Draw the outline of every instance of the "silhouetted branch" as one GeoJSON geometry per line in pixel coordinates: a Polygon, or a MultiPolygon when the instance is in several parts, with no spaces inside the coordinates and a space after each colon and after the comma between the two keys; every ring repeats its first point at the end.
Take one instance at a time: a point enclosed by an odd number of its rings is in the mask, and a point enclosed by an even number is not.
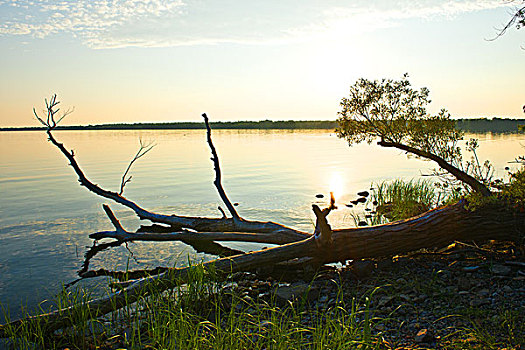
{"type": "Polygon", "coordinates": [[[492,194],[489,189],[483,184],[470,175],[454,166],[446,161],[442,158],[432,153],[409,146],[404,144],[382,140],[377,143],[377,144],[383,147],[393,147],[436,162],[439,166],[447,171],[459,180],[464,183],[471,187],[475,191],[476,191],[484,196],[488,196],[492,194]]]}
{"type": "Polygon", "coordinates": [[[131,181],[132,177],[133,176],[126,177],[131,168],[135,161],[136,161],[142,157],[154,148],[156,145],[151,142],[145,143],[144,144],[141,138],[139,141],[140,142],[140,146],[138,151],[130,162],[122,177],[121,182],[119,195],[122,195],[124,188],[127,183],[131,181]]]}
{"type": "MultiPolygon", "coordinates": [[[[331,210],[336,209],[334,196],[332,192],[329,206],[322,210],[316,205],[311,206],[317,218],[315,236],[304,234],[273,223],[249,222],[232,213],[234,219],[184,218],[194,227],[221,227],[218,231],[200,232],[185,230],[167,233],[179,239],[197,241],[238,240],[259,242],[268,238],[290,243],[250,253],[212,260],[201,264],[204,269],[210,268],[220,274],[227,274],[240,271],[247,271],[292,260],[313,261],[323,264],[355,259],[389,256],[428,247],[442,247],[458,240],[522,239],[525,225],[525,213],[503,206],[482,207],[475,210],[465,210],[466,200],[447,206],[440,207],[409,219],[370,227],[333,230],[326,219],[331,210]],[[229,232],[224,228],[241,227],[244,232],[229,232]],[[259,231],[248,231],[249,227],[259,229],[259,231]]],[[[160,292],[186,282],[191,278],[196,265],[183,268],[161,268],[137,271],[137,276],[146,276],[136,281],[117,283],[122,289],[105,297],[46,314],[14,321],[0,326],[0,337],[5,336],[8,330],[22,326],[28,327],[37,322],[49,332],[71,325],[70,312],[79,307],[94,318],[132,304],[152,291],[160,292]],[[155,276],[147,275],[164,271],[155,276]]],[[[102,269],[88,272],[89,260],[99,251],[134,240],[165,240],[166,233],[126,232],[109,207],[103,206],[116,231],[93,233],[90,238],[114,238],[114,242],[94,246],[87,253],[82,272],[84,276],[112,276],[118,279],[129,279],[130,272],[113,272],[102,269]]],[[[167,217],[145,211],[132,202],[113,192],[105,191],[87,180],[70,152],[54,139],[51,132],[55,120],[51,115],[47,132],[51,141],[70,161],[82,184],[101,196],[133,208],[140,216],[147,215],[154,219],[167,217]]],[[[208,129],[208,140],[216,167],[216,181],[220,186],[220,172],[217,155],[212,143],[206,116],[204,115],[208,129]]],[[[383,142],[382,146],[399,148],[411,152],[410,147],[383,142]]],[[[222,189],[223,201],[232,206],[222,189]]],[[[180,227],[181,221],[173,220],[173,227],[180,227]]],[[[412,153],[422,156],[427,154],[420,151],[412,153]]],[[[56,106],[54,99],[47,105],[56,106]]]]}
{"type": "Polygon", "coordinates": [[[226,219],[227,217],[224,211],[221,207],[222,206],[218,206],[218,210],[220,211],[222,215],[222,219],[226,219]]]}
{"type": "Polygon", "coordinates": [[[510,28],[515,25],[516,25],[518,29],[523,26],[525,25],[525,6],[520,7],[516,7],[512,16],[510,19],[503,28],[498,30],[498,32],[495,37],[491,39],[486,39],[489,41],[493,41],[504,35],[507,31],[510,28]]]}
{"type": "Polygon", "coordinates": [[[104,269],[100,269],[89,271],[83,273],[81,279],[93,278],[102,276],[111,277],[116,279],[121,282],[159,275],[169,270],[165,267],[157,267],[152,269],[145,269],[129,271],[115,271],[104,269]]]}
{"type": "Polygon", "coordinates": [[[118,232],[125,232],[125,231],[120,223],[113,213],[108,205],[104,204],[103,203],[103,208],[107,215],[110,220],[115,228],[118,232]]]}
{"type": "Polygon", "coordinates": [[[278,244],[291,243],[289,237],[283,236],[279,232],[261,233],[239,232],[214,232],[200,231],[198,232],[183,229],[177,232],[165,232],[161,233],[155,232],[145,232],[145,231],[133,233],[124,230],[110,231],[102,231],[90,234],[89,237],[92,239],[99,240],[105,238],[111,238],[122,242],[141,241],[155,241],[162,242],[187,240],[198,241],[237,241],[261,243],[278,244]]]}
{"type": "Polygon", "coordinates": [[[316,217],[316,224],[314,234],[315,239],[323,245],[327,243],[331,243],[331,235],[332,231],[330,226],[327,221],[327,217],[331,211],[337,209],[337,206],[335,206],[335,198],[333,192],[330,192],[330,205],[322,210],[316,205],[312,205],[312,208],[316,217]]]}
{"type": "Polygon", "coordinates": [[[214,183],[220,196],[234,220],[234,222],[242,220],[239,216],[234,207],[228,198],[222,186],[221,179],[221,172],[219,163],[219,159],[215,148],[212,141],[211,134],[211,130],[208,119],[207,115],[205,113],[201,115],[204,119],[207,131],[207,141],[211,151],[212,155],[211,159],[214,163],[215,177],[214,183]]]}
{"type": "MultiPolygon", "coordinates": [[[[106,190],[91,182],[84,174],[76,160],[73,151],[68,151],[63,144],[56,140],[52,132],[57,123],[55,122],[54,117],[58,110],[54,108],[60,103],[56,101],[56,96],[55,94],[49,103],[46,99],[46,106],[48,113],[48,121],[45,121],[35,113],[39,121],[48,128],[46,132],[50,141],[54,145],[58,148],[67,159],[75,172],[81,185],[97,195],[108,199],[127,207],[135,212],[140,219],[146,219],[156,223],[160,223],[175,227],[185,227],[200,231],[243,231],[245,232],[278,233],[284,237],[288,242],[295,241],[306,238],[309,234],[272,222],[265,222],[241,220],[237,214],[232,220],[198,217],[191,217],[159,214],[147,210],[118,193],[106,190]]],[[[222,189],[222,194],[232,208],[223,190],[222,189]]],[[[219,185],[220,183],[220,168],[219,170],[219,185]]]]}
{"type": "Polygon", "coordinates": [[[98,244],[98,243],[99,242],[95,241],[92,246],[85,254],[85,259],[82,265],[80,271],[79,269],[78,274],[80,277],[84,277],[84,274],[88,272],[89,268],[90,261],[94,256],[100,252],[112,247],[116,247],[119,246],[125,242],[121,241],[115,241],[107,243],[98,244]]]}

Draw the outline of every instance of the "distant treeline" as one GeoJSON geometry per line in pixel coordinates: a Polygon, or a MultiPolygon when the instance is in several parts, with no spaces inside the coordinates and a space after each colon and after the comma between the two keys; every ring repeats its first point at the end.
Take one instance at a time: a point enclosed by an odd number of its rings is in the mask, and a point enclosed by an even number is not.
{"type": "MultiPolygon", "coordinates": [[[[315,121],[296,121],[292,120],[284,121],[278,121],[265,120],[261,121],[210,122],[212,129],[335,129],[338,125],[336,121],[317,120],[315,121]]],[[[476,119],[457,119],[456,124],[457,128],[466,132],[479,133],[493,132],[494,133],[511,133],[521,131],[525,131],[525,119],[483,118],[476,119]]],[[[204,122],[169,122],[165,123],[104,124],[81,126],[58,126],[57,129],[62,130],[114,130],[157,129],[161,130],[178,129],[205,129],[204,122]]],[[[46,130],[42,127],[13,127],[11,128],[0,128],[1,131],[46,130]]]]}
{"type": "MultiPolygon", "coordinates": [[[[296,121],[292,120],[284,121],[278,121],[265,120],[261,121],[246,121],[224,122],[210,122],[212,129],[334,129],[338,126],[336,121],[296,121]]],[[[56,129],[67,130],[120,130],[149,129],[160,129],[164,130],[171,129],[205,129],[205,122],[169,122],[167,123],[141,123],[127,124],[123,123],[119,124],[107,124],[80,126],[57,126],[56,129]]],[[[46,129],[43,127],[15,127],[11,128],[0,128],[0,131],[42,130],[46,129]]]]}
{"type": "Polygon", "coordinates": [[[456,122],[456,127],[461,130],[468,132],[477,133],[483,133],[490,132],[497,133],[524,132],[523,128],[525,127],[525,119],[514,119],[494,118],[490,119],[484,118],[480,118],[478,119],[458,119],[456,122]]]}

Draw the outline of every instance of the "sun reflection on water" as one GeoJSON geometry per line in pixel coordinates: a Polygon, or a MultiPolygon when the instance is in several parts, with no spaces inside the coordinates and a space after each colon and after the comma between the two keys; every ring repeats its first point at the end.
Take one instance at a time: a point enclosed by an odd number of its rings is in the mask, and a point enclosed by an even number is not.
{"type": "Polygon", "coordinates": [[[333,192],[334,197],[336,201],[336,203],[340,200],[344,193],[345,188],[344,187],[344,183],[343,178],[340,172],[334,172],[330,174],[330,177],[328,182],[328,186],[329,192],[333,192]]]}

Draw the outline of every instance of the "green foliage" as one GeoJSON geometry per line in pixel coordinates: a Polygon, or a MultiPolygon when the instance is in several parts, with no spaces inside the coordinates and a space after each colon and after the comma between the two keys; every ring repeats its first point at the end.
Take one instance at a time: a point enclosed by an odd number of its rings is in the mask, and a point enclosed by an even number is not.
{"type": "MultiPolygon", "coordinates": [[[[473,177],[482,184],[488,188],[493,188],[495,183],[494,176],[494,167],[489,160],[481,161],[478,156],[477,151],[479,144],[477,139],[472,138],[465,142],[465,148],[471,158],[464,161],[462,153],[458,154],[454,165],[465,173],[473,177]]],[[[457,178],[446,172],[434,169],[432,175],[436,176],[441,180],[436,185],[444,196],[450,198],[458,198],[462,195],[470,192],[470,188],[464,183],[458,180],[457,178]]]]}
{"type": "Polygon", "coordinates": [[[350,349],[380,349],[377,335],[372,333],[374,320],[368,298],[361,300],[354,298],[346,305],[341,285],[334,305],[316,306],[309,304],[307,292],[303,297],[284,304],[276,302],[274,296],[268,300],[246,295],[246,288],[236,289],[236,282],[220,282],[215,274],[206,270],[200,265],[191,271],[188,283],[181,283],[172,289],[160,292],[154,284],[142,292],[141,298],[134,304],[113,312],[102,321],[94,320],[84,306],[90,294],[81,290],[74,292],[65,291],[58,296],[57,306],[79,305],[68,316],[73,326],[50,334],[45,332],[45,324],[24,323],[20,328],[11,330],[10,340],[14,348],[73,349],[112,349],[116,348],[137,349],[350,349]]]}
{"type": "Polygon", "coordinates": [[[514,205],[522,209],[525,208],[525,168],[522,169],[514,173],[510,174],[511,178],[509,184],[502,189],[502,195],[514,205]]]}
{"type": "Polygon", "coordinates": [[[378,202],[377,209],[377,213],[384,216],[392,221],[409,218],[420,214],[431,209],[436,204],[437,196],[433,186],[429,181],[413,181],[395,180],[391,182],[383,182],[376,185],[376,189],[373,194],[373,199],[378,202]]]}
{"type": "MultiPolygon", "coordinates": [[[[100,328],[101,323],[93,318],[90,311],[84,305],[92,298],[92,294],[90,290],[80,288],[69,290],[63,287],[61,291],[51,302],[58,309],[65,310],[60,316],[66,320],[66,325],[63,329],[50,334],[46,327],[46,323],[42,321],[22,323],[19,327],[12,327],[7,330],[13,348],[20,349],[61,349],[72,343],[78,344],[78,348],[85,348],[90,344],[100,345],[100,338],[85,336],[91,332],[103,333],[95,330],[100,328]]],[[[44,314],[50,312],[50,309],[44,309],[40,304],[37,313],[44,314]]],[[[2,306],[6,322],[10,320],[9,311],[2,306]]],[[[22,317],[28,317],[31,313],[24,311],[22,317]]]]}
{"type": "Polygon", "coordinates": [[[372,194],[366,202],[365,215],[352,215],[356,226],[372,226],[398,220],[407,219],[423,213],[440,205],[448,204],[457,202],[461,197],[461,192],[456,190],[448,191],[444,191],[442,187],[438,183],[426,180],[414,180],[406,181],[401,179],[397,179],[392,181],[385,181],[376,184],[372,184],[372,194]]]}
{"type": "Polygon", "coordinates": [[[509,173],[510,179],[508,183],[503,183],[502,181],[498,181],[496,187],[499,191],[490,196],[486,197],[480,195],[476,193],[469,194],[467,198],[468,202],[468,210],[475,210],[481,208],[500,207],[504,205],[508,207],[512,210],[525,210],[525,166],[519,170],[513,173],[509,173]]]}
{"type": "Polygon", "coordinates": [[[436,176],[442,181],[441,192],[448,192],[446,197],[453,197],[463,192],[477,191],[486,196],[490,195],[490,190],[494,169],[488,161],[480,162],[476,152],[478,145],[476,138],[466,142],[466,148],[471,154],[471,159],[464,162],[461,150],[458,143],[463,137],[463,133],[456,129],[456,124],[445,110],[441,110],[437,115],[429,115],[426,110],[426,106],[430,102],[428,89],[424,88],[417,90],[412,87],[406,74],[401,80],[375,80],[359,79],[350,89],[349,98],[342,98],[339,122],[340,126],[337,130],[338,136],[347,140],[350,145],[365,141],[369,143],[376,139],[380,145],[386,147],[394,147],[404,151],[409,155],[436,162],[440,168],[433,171],[432,175],[436,176]]]}
{"type": "Polygon", "coordinates": [[[404,144],[439,156],[447,161],[452,163],[456,162],[460,152],[456,142],[462,138],[462,132],[456,129],[455,122],[445,110],[441,110],[436,116],[427,115],[426,107],[429,102],[429,91],[426,87],[419,90],[413,89],[406,74],[401,80],[375,80],[359,79],[350,89],[349,98],[342,98],[341,105],[342,109],[338,121],[340,126],[337,130],[338,136],[347,140],[350,145],[365,141],[370,143],[377,138],[388,142],[404,144]]]}

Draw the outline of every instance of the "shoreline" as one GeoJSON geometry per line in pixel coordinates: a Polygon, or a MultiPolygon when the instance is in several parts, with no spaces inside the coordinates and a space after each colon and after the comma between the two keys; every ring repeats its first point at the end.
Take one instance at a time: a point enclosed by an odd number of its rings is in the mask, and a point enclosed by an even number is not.
{"type": "MultiPolygon", "coordinates": [[[[298,130],[335,129],[338,125],[337,121],[333,120],[326,120],[296,121],[292,120],[284,121],[280,121],[263,120],[258,121],[210,122],[212,129],[230,129],[277,130],[298,130]]],[[[205,124],[202,122],[164,122],[162,123],[117,123],[107,124],[85,125],[57,126],[55,130],[69,130],[73,131],[96,130],[186,130],[205,129],[205,124]]],[[[509,119],[495,118],[491,119],[481,118],[475,119],[459,119],[455,120],[457,129],[471,133],[518,133],[523,132],[525,125],[525,119],[509,119]]],[[[0,131],[41,131],[47,129],[44,127],[37,126],[33,127],[0,127],[0,131]]]]}

